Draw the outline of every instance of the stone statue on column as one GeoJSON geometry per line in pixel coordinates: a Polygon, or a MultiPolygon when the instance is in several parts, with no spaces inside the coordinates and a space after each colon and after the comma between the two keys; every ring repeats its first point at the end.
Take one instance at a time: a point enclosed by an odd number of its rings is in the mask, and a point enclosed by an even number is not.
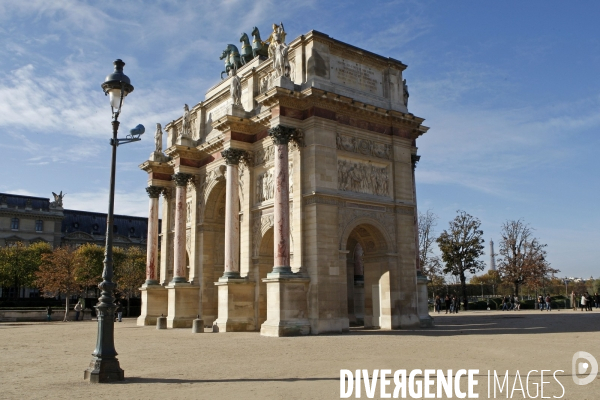
{"type": "Polygon", "coordinates": [[[290,67],[288,55],[289,46],[285,45],[285,40],[286,34],[282,23],[279,25],[273,23],[273,31],[268,40],[269,44],[268,52],[270,57],[272,58],[273,66],[276,77],[282,76],[289,77],[290,73],[290,67]]]}
{"type": "Polygon", "coordinates": [[[408,105],[408,101],[409,97],[408,87],[406,81],[406,79],[404,79],[403,82],[403,94],[404,104],[407,108],[408,105]]]}
{"type": "Polygon", "coordinates": [[[232,68],[229,72],[231,77],[230,90],[230,95],[232,102],[233,106],[241,106],[241,81],[237,73],[236,68],[232,68]]]}
{"type": "Polygon", "coordinates": [[[185,104],[184,107],[184,112],[182,120],[182,122],[181,137],[190,138],[191,138],[190,117],[190,113],[189,108],[187,104],[185,104]]]}
{"type": "Polygon", "coordinates": [[[163,134],[161,124],[157,122],[156,126],[155,137],[154,135],[155,141],[155,152],[158,153],[162,153],[162,138],[163,134]]]}

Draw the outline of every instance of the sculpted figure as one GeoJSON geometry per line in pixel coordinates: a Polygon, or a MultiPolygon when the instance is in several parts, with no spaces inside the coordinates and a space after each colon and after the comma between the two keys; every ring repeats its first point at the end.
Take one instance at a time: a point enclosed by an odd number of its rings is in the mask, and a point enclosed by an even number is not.
{"type": "Polygon", "coordinates": [[[236,72],[236,68],[232,68],[230,71],[231,80],[230,87],[230,95],[233,105],[241,106],[241,81],[239,77],[236,72]]]}
{"type": "Polygon", "coordinates": [[[191,137],[190,126],[190,117],[189,108],[187,104],[185,104],[184,107],[184,113],[182,121],[181,136],[184,137],[191,137]]]}
{"type": "Polygon", "coordinates": [[[408,102],[409,96],[408,87],[406,81],[406,79],[404,79],[403,82],[403,90],[404,102],[405,106],[408,106],[408,102]]]}
{"type": "Polygon", "coordinates": [[[156,123],[155,142],[155,152],[160,153],[162,152],[162,134],[163,136],[162,128],[160,123],[156,123]]]}
{"type": "Polygon", "coordinates": [[[283,23],[279,24],[281,25],[273,24],[273,31],[267,41],[269,43],[268,54],[273,60],[273,68],[277,76],[282,76],[289,77],[290,69],[288,54],[289,47],[285,43],[286,34],[284,30],[283,23]]]}
{"type": "Polygon", "coordinates": [[[58,194],[52,192],[54,199],[53,205],[57,207],[62,207],[63,205],[63,198],[67,195],[65,194],[67,193],[63,194],[62,191],[58,194]]]}

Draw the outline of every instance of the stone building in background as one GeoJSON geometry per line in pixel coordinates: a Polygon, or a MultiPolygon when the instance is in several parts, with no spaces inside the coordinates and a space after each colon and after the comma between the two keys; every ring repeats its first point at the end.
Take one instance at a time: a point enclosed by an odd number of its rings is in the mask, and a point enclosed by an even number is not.
{"type": "MultiPolygon", "coordinates": [[[[408,112],[408,89],[402,75],[406,67],[402,62],[365,51],[313,30],[287,44],[280,38],[284,26],[275,26],[268,58],[258,55],[247,59],[245,65],[235,64],[237,50],[228,45],[223,55],[229,76],[207,91],[206,99],[187,109],[183,117],[165,125],[167,148],[162,154],[162,142],[140,168],[148,173],[149,219],[147,282],[142,289],[143,306],[138,325],[153,325],[161,314],[165,314],[169,328],[189,327],[199,314],[205,325],[220,331],[259,331],[268,337],[347,331],[352,324],[389,329],[424,327],[433,324],[427,309],[426,278],[421,275],[418,264],[417,215],[414,170],[418,160],[416,139],[428,130],[422,119],[408,112]],[[162,203],[162,234],[157,234],[159,198],[162,203]],[[158,239],[161,243],[160,260],[157,255],[158,239]]],[[[155,136],[162,141],[162,131],[155,136]]]]}

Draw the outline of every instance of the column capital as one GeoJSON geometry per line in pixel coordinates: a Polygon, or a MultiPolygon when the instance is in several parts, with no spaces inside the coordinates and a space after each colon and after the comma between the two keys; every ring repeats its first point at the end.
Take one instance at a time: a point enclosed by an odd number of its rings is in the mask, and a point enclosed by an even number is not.
{"type": "Polygon", "coordinates": [[[177,173],[171,176],[174,182],[175,180],[176,186],[187,186],[188,182],[192,179],[192,175],[191,174],[181,173],[177,173]]]}
{"type": "Polygon", "coordinates": [[[412,168],[414,170],[416,169],[416,165],[419,161],[421,157],[420,155],[415,154],[411,154],[411,158],[412,168]]]}
{"type": "Polygon", "coordinates": [[[147,193],[150,198],[158,198],[163,191],[163,188],[159,186],[147,186],[146,189],[147,193]]]}
{"type": "Polygon", "coordinates": [[[272,128],[268,131],[269,136],[273,139],[273,142],[277,145],[284,144],[288,144],[293,137],[296,131],[296,128],[284,126],[283,125],[279,125],[272,128]]]}
{"type": "Polygon", "coordinates": [[[230,148],[223,150],[221,153],[222,157],[224,158],[227,165],[238,165],[241,159],[245,158],[246,157],[248,153],[244,150],[235,148],[230,148]]]}

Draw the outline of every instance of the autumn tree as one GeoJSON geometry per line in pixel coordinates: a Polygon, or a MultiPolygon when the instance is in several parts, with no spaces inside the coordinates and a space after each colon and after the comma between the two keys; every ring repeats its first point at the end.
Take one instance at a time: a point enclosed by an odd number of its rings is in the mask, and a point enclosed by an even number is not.
{"type": "MultiPolygon", "coordinates": [[[[463,211],[459,210],[454,220],[450,221],[448,230],[444,230],[436,240],[442,255],[442,260],[444,264],[443,272],[447,274],[452,274],[460,279],[463,299],[467,297],[466,282],[466,272],[473,274],[484,269],[485,265],[483,261],[479,260],[479,257],[484,254],[484,245],[483,232],[480,228],[481,223],[480,220],[463,211]]],[[[465,309],[468,307],[466,302],[465,309]]]]}
{"type": "Polygon", "coordinates": [[[529,225],[520,220],[511,220],[504,223],[501,229],[501,238],[499,250],[500,258],[498,262],[498,270],[502,278],[505,282],[511,283],[514,287],[514,293],[518,296],[520,287],[524,284],[529,283],[529,286],[537,289],[542,285],[544,279],[548,279],[549,275],[560,271],[550,267],[546,259],[545,244],[540,243],[538,239],[533,237],[532,230],[529,225]]]}
{"type": "Polygon", "coordinates": [[[102,281],[102,277],[104,254],[104,248],[92,243],[86,243],[78,248],[76,251],[76,276],[79,283],[86,288],[86,292],[89,287],[96,287],[102,281]]]}
{"type": "Polygon", "coordinates": [[[69,301],[71,296],[80,292],[82,286],[78,280],[76,272],[77,268],[76,254],[74,250],[68,247],[60,247],[55,249],[50,253],[42,255],[42,262],[38,272],[36,274],[36,285],[48,296],[53,296],[57,294],[65,295],[66,299],[65,315],[63,321],[67,321],[69,306],[69,301]]]}
{"type": "Polygon", "coordinates": [[[435,288],[445,284],[445,280],[442,271],[442,267],[440,258],[434,255],[433,250],[436,239],[435,232],[435,227],[437,223],[438,216],[428,209],[426,213],[419,213],[418,222],[419,246],[419,263],[422,271],[431,281],[431,285],[435,288]]]}
{"type": "Polygon", "coordinates": [[[13,246],[0,248],[0,286],[5,287],[14,287],[14,292],[15,298],[19,298],[19,292],[22,287],[30,287],[34,286],[35,274],[37,272],[42,260],[42,255],[52,251],[51,246],[45,242],[36,242],[26,247],[22,242],[18,242],[13,246]]]}
{"type": "Polygon", "coordinates": [[[471,278],[470,283],[474,284],[495,285],[499,285],[501,282],[501,278],[498,271],[493,270],[489,270],[484,274],[480,275],[476,275],[471,278]]]}
{"type": "Polygon", "coordinates": [[[115,263],[115,279],[118,289],[127,299],[127,316],[130,316],[130,300],[145,281],[146,277],[146,253],[139,248],[135,247],[131,247],[124,251],[118,251],[117,261],[115,263]]]}

